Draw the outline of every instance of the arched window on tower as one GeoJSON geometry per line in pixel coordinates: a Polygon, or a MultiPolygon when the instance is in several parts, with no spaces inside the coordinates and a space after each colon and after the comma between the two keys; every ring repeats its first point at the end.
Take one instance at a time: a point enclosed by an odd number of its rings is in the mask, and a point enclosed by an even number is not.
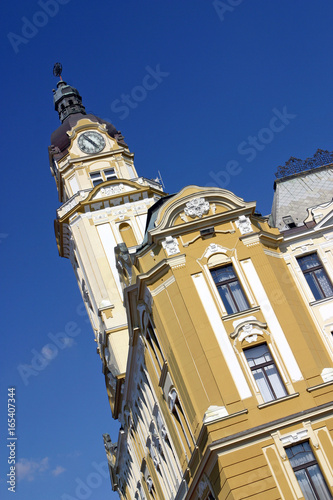
{"type": "Polygon", "coordinates": [[[132,227],[127,223],[124,222],[119,225],[119,231],[123,241],[126,245],[128,248],[137,245],[137,241],[134,234],[132,227]]]}

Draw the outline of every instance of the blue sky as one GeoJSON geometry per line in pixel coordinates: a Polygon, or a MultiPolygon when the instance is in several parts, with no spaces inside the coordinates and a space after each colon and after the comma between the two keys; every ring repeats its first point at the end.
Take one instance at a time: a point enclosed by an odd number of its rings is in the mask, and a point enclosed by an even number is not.
{"type": "Polygon", "coordinates": [[[258,212],[268,214],[271,208],[275,170],[292,156],[303,158],[313,155],[318,148],[332,150],[332,26],[333,4],[327,1],[290,0],[243,0],[140,1],[72,0],[18,1],[2,5],[2,84],[3,106],[1,178],[2,182],[0,242],[3,262],[2,279],[1,394],[0,498],[11,498],[6,486],[6,475],[9,471],[7,440],[7,387],[16,387],[17,437],[16,457],[21,478],[16,487],[16,500],[68,500],[116,498],[106,474],[102,434],[107,432],[116,440],[118,426],[111,416],[93,335],[81,306],[81,299],[69,261],[58,257],[53,230],[55,211],[59,204],[55,185],[49,170],[47,149],[52,131],[60,125],[53,107],[52,90],[57,84],[51,70],[56,61],[63,62],[63,79],[78,88],[87,111],[109,120],[122,131],[130,148],[136,155],[136,166],[140,175],[153,179],[160,170],[167,192],[176,192],[187,184],[212,185],[229,189],[247,201],[258,200],[258,212]],[[68,331],[75,333],[65,349],[57,348],[56,335],[68,331]],[[41,353],[49,355],[48,363],[42,362],[41,353]]]}

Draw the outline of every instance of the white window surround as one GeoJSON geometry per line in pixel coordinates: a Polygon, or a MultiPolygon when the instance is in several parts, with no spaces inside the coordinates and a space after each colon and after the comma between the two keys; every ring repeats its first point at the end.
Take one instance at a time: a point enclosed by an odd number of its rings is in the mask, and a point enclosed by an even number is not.
{"type": "MultiPolygon", "coordinates": [[[[206,279],[209,285],[219,309],[222,317],[228,316],[228,313],[224,305],[213,278],[210,271],[217,267],[221,267],[224,265],[232,264],[241,287],[249,304],[249,309],[256,307],[256,303],[253,294],[250,289],[245,278],[243,270],[239,264],[238,260],[234,257],[228,257],[226,253],[218,252],[219,253],[226,256],[228,260],[226,260],[218,266],[209,266],[209,263],[202,266],[204,273],[206,279]]],[[[244,311],[240,311],[241,314],[244,311]]]]}
{"type": "Polygon", "coordinates": [[[274,333],[274,340],[280,353],[283,353],[284,363],[290,375],[292,383],[303,379],[303,377],[297,362],[287,340],[279,322],[272,307],[252,261],[249,259],[241,262],[245,274],[252,287],[253,292],[264,316],[270,331],[274,333]]]}
{"type": "Polygon", "coordinates": [[[311,421],[305,421],[298,429],[288,433],[278,431],[271,434],[275,445],[266,447],[268,448],[272,447],[279,452],[277,453],[281,460],[281,464],[286,476],[295,492],[295,498],[304,498],[286,453],[285,448],[293,444],[298,444],[308,440],[312,448],[313,452],[320,467],[325,473],[326,478],[330,487],[333,488],[333,466],[328,459],[319,439],[318,433],[323,431],[326,435],[332,447],[333,447],[333,441],[326,427],[318,428],[314,430],[311,421]]]}
{"type": "Polygon", "coordinates": [[[258,322],[254,316],[249,316],[249,317],[239,320],[234,321],[233,324],[236,328],[239,324],[241,329],[240,329],[236,338],[235,339],[233,344],[235,351],[238,355],[247,377],[260,405],[265,403],[264,402],[260,392],[243,350],[253,345],[252,342],[260,341],[254,345],[258,345],[261,343],[266,343],[268,347],[274,363],[277,369],[287,391],[287,395],[291,395],[295,394],[294,388],[288,375],[288,371],[283,361],[283,358],[280,354],[273,335],[264,328],[258,326],[258,322]],[[248,326],[252,326],[251,333],[247,332],[248,326]]]}
{"type": "Polygon", "coordinates": [[[264,338],[265,342],[259,344],[244,346],[241,353],[241,359],[243,364],[246,369],[250,382],[252,386],[255,390],[255,394],[259,403],[259,405],[276,401],[277,401],[281,398],[274,398],[268,401],[264,401],[263,396],[258,386],[253,373],[250,366],[245,354],[244,349],[254,347],[265,344],[268,348],[269,353],[272,359],[271,365],[275,366],[282,381],[286,392],[286,397],[294,392],[293,389],[288,391],[290,384],[288,380],[286,380],[285,374],[281,365],[275,356],[276,352],[273,352],[273,345],[267,342],[264,338]]]}
{"type": "MultiPolygon", "coordinates": [[[[311,290],[309,285],[306,280],[305,276],[299,264],[297,259],[304,256],[316,253],[318,256],[322,264],[324,269],[330,280],[333,284],[333,271],[327,257],[325,252],[318,245],[313,248],[307,250],[309,251],[296,253],[291,257],[291,268],[295,271],[294,276],[299,288],[301,289],[303,295],[308,303],[312,303],[314,304],[318,302],[315,298],[311,290]]],[[[325,297],[328,299],[331,297],[325,297]]]]}
{"type": "MultiPolygon", "coordinates": [[[[237,389],[241,398],[245,399],[252,396],[251,392],[238,360],[235,352],[230,342],[229,338],[222,321],[216,305],[203,273],[199,273],[195,275],[192,275],[192,279],[203,306],[205,310],[210,324],[215,335],[223,356],[228,367],[237,389]]],[[[212,277],[211,277],[213,289],[218,293],[212,277]]],[[[210,274],[207,267],[208,274],[210,274]]]]}

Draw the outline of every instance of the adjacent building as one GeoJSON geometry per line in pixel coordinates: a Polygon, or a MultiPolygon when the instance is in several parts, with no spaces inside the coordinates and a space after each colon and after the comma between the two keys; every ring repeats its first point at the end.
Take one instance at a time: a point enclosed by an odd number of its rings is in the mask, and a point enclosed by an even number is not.
{"type": "Polygon", "coordinates": [[[333,490],[333,285],[332,239],[333,235],[333,154],[318,151],[311,163],[293,159],[279,170],[271,216],[266,218],[256,213],[256,203],[245,201],[228,190],[189,185],[175,195],[164,194],[160,181],[137,176],[132,154],[122,136],[111,124],[86,113],[78,91],[61,80],[54,94],[54,100],[62,125],[52,134],[50,152],[51,171],[56,180],[60,201],[55,228],[59,254],[71,260],[90,318],[102,364],[113,417],[120,421],[119,442],[112,443],[107,433],[104,438],[112,485],[122,499],[312,499],[331,499],[333,490]]]}

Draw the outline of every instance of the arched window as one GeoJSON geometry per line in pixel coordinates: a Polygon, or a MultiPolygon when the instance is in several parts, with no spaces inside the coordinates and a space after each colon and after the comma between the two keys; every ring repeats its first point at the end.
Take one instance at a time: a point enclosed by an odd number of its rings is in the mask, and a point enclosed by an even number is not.
{"type": "Polygon", "coordinates": [[[123,241],[127,246],[127,247],[131,247],[137,245],[137,243],[132,227],[127,223],[121,223],[119,226],[119,231],[123,241]]]}

